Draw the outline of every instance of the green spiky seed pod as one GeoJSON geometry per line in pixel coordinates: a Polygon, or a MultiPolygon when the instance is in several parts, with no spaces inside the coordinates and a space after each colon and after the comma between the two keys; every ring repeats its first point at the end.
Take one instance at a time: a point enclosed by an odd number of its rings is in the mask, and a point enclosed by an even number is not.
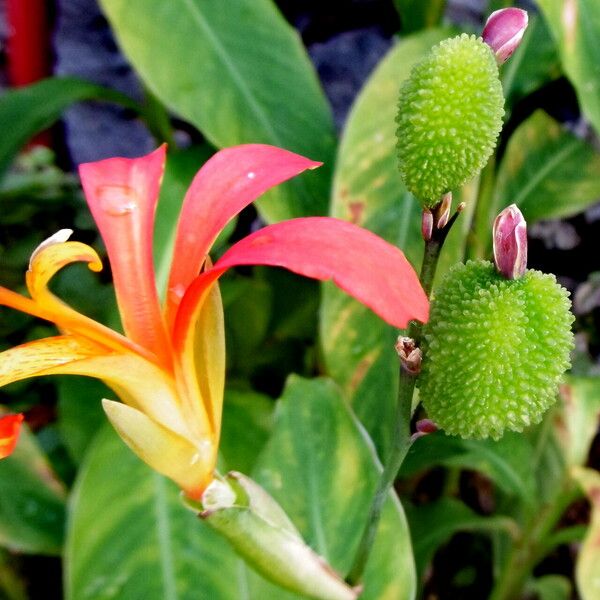
{"type": "Polygon", "coordinates": [[[502,124],[504,100],[496,60],[491,49],[480,38],[463,34],[457,37],[445,40],[433,48],[425,58],[415,66],[400,90],[397,137],[397,145],[400,171],[407,189],[428,208],[434,206],[443,194],[460,186],[478,173],[486,163],[494,149],[502,124]]]}
{"type": "Polygon", "coordinates": [[[540,422],[543,413],[554,403],[560,378],[570,364],[570,352],[573,346],[572,321],[568,292],[557,283],[555,276],[528,269],[521,278],[509,280],[498,274],[491,263],[483,261],[470,261],[465,265],[458,265],[450,271],[436,292],[431,308],[430,320],[423,331],[425,336],[423,370],[419,380],[421,398],[430,418],[448,433],[467,438],[499,438],[506,429],[521,431],[530,424],[540,422]]]}

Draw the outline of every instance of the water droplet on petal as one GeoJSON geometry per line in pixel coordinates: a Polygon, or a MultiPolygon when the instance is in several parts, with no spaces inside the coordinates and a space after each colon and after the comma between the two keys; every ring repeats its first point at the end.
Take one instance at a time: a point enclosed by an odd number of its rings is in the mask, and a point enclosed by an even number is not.
{"type": "Polygon", "coordinates": [[[181,284],[171,287],[168,291],[169,299],[177,303],[182,299],[185,293],[186,289],[185,285],[181,284]]]}
{"type": "Polygon", "coordinates": [[[96,191],[101,209],[110,216],[123,216],[132,213],[137,207],[137,195],[134,189],[128,186],[114,185],[105,185],[97,188],[96,191]]]}
{"type": "Polygon", "coordinates": [[[253,172],[251,171],[247,173],[247,178],[250,179],[254,179],[256,176],[257,175],[253,172]]]}

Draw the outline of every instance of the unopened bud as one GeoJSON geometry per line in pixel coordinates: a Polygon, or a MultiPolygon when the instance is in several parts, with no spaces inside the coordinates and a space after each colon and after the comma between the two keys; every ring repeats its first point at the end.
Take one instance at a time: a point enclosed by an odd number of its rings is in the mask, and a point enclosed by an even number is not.
{"type": "Polygon", "coordinates": [[[437,431],[438,429],[437,425],[430,419],[422,419],[416,422],[416,428],[419,433],[426,434],[433,433],[437,431]]]}
{"type": "Polygon", "coordinates": [[[493,251],[496,268],[506,279],[516,279],[521,277],[525,272],[527,264],[527,238],[526,223],[520,209],[513,204],[506,208],[496,217],[493,227],[493,251]]]}
{"type": "Polygon", "coordinates": [[[427,241],[431,240],[433,229],[433,221],[434,221],[432,212],[429,209],[425,208],[422,214],[422,223],[421,227],[423,240],[427,242],[427,241]]]}
{"type": "Polygon", "coordinates": [[[528,24],[528,16],[526,11],[516,8],[506,8],[492,13],[488,19],[483,30],[482,35],[483,41],[490,46],[496,57],[498,64],[504,63],[513,53],[518,47],[520,43],[528,24]]]}
{"type": "Polygon", "coordinates": [[[241,557],[265,578],[301,596],[321,600],[356,600],[361,590],[348,586],[333,569],[303,541],[299,533],[282,508],[266,491],[253,481],[240,473],[232,472],[217,483],[212,482],[204,494],[202,503],[210,502],[211,506],[204,509],[199,515],[208,525],[225,537],[241,557]]]}
{"type": "Polygon", "coordinates": [[[430,419],[422,419],[416,422],[416,432],[411,435],[411,441],[413,442],[422,437],[431,433],[438,431],[437,425],[430,419]]]}
{"type": "Polygon", "coordinates": [[[440,203],[437,208],[436,213],[436,222],[435,224],[436,228],[440,230],[444,228],[448,222],[452,203],[452,192],[447,192],[449,193],[444,194],[440,203]]]}
{"type": "Polygon", "coordinates": [[[395,347],[401,362],[403,368],[411,374],[417,374],[420,372],[422,360],[422,350],[416,346],[415,342],[412,338],[404,336],[399,336],[395,347]]]}

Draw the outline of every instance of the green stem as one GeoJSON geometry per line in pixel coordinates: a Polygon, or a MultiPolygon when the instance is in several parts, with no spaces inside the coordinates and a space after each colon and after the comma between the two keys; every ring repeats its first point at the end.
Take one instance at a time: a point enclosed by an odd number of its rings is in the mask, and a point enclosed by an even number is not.
{"type": "Polygon", "coordinates": [[[566,479],[564,484],[554,500],[541,510],[531,515],[528,524],[524,529],[522,534],[512,547],[490,596],[488,600],[513,600],[521,597],[523,588],[533,569],[555,545],[556,535],[553,531],[568,506],[580,496],[580,492],[566,479]]]}
{"type": "MultiPolygon", "coordinates": [[[[399,382],[393,447],[378,484],[352,566],[346,579],[348,583],[355,585],[361,581],[375,539],[379,522],[385,501],[393,485],[405,457],[412,444],[410,428],[413,395],[418,373],[409,370],[401,364],[399,382]]],[[[457,211],[443,229],[434,231],[432,239],[426,241],[420,276],[422,286],[426,294],[430,295],[442,246],[451,227],[458,216],[457,211]]],[[[412,338],[418,347],[421,340],[423,324],[412,320],[408,330],[408,337],[412,338]]]]}

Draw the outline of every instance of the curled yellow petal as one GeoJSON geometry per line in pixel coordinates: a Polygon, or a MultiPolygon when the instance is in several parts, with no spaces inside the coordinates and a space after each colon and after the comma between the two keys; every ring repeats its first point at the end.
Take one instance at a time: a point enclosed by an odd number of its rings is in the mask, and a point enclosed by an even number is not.
{"type": "Polygon", "coordinates": [[[48,283],[57,272],[65,266],[77,262],[87,262],[90,270],[97,272],[102,271],[102,263],[97,253],[89,246],[80,242],[50,242],[54,238],[50,238],[38,246],[31,257],[29,270],[26,275],[26,282],[31,297],[40,304],[50,306],[59,301],[48,289],[48,283]]]}
{"type": "Polygon", "coordinates": [[[110,401],[105,399],[102,404],[109,420],[125,443],[145,462],[153,469],[175,481],[191,498],[198,499],[212,479],[216,460],[216,444],[208,438],[195,445],[154,421],[139,411],[124,404],[110,401]]]}
{"type": "Polygon", "coordinates": [[[74,310],[53,295],[48,289],[48,284],[52,277],[64,266],[79,261],[87,262],[92,271],[100,271],[102,267],[98,254],[90,247],[78,242],[62,242],[71,230],[62,230],[38,246],[31,256],[29,269],[26,274],[26,283],[32,299],[27,298],[0,286],[0,304],[54,323],[65,333],[77,334],[108,349],[120,351],[134,351],[152,360],[154,356],[127,338],[74,310]]]}

